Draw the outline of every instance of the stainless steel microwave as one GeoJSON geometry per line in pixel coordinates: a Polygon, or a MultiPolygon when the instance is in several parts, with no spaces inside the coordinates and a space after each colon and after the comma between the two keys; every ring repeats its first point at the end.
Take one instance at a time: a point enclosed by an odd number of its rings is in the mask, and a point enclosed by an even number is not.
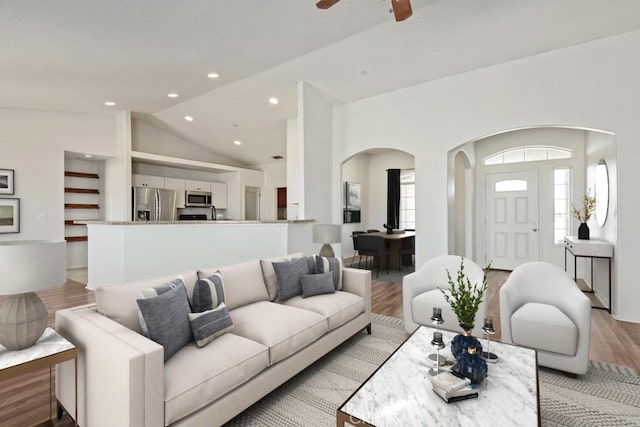
{"type": "Polygon", "coordinates": [[[212,192],[194,191],[185,191],[185,207],[212,207],[212,192]]]}

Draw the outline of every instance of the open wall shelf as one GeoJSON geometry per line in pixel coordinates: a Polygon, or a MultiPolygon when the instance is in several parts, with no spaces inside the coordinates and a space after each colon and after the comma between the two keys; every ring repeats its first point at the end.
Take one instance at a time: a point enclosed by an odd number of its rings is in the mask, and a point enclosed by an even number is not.
{"type": "Polygon", "coordinates": [[[96,173],[80,172],[67,170],[64,172],[65,180],[65,185],[64,189],[65,197],[65,219],[64,223],[65,227],[74,227],[72,228],[67,228],[65,239],[68,242],[87,242],[88,239],[86,235],[76,235],[83,230],[76,228],[86,225],[74,223],[78,220],[95,220],[100,218],[99,212],[100,206],[99,202],[100,190],[98,189],[100,176],[96,173]],[[88,212],[83,214],[81,210],[95,211],[95,213],[88,214],[88,212]],[[77,215],[71,212],[79,212],[77,215]]]}

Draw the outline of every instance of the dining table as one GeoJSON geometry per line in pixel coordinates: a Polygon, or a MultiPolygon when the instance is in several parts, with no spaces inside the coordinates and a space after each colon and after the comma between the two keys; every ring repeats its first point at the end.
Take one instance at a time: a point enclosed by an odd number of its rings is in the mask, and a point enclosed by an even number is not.
{"type": "Polygon", "coordinates": [[[367,235],[380,236],[384,238],[389,250],[389,268],[399,269],[402,265],[410,266],[412,265],[412,261],[409,255],[401,258],[400,251],[401,249],[411,247],[409,246],[416,244],[412,241],[415,237],[415,231],[396,230],[390,234],[385,231],[367,233],[367,235]]]}

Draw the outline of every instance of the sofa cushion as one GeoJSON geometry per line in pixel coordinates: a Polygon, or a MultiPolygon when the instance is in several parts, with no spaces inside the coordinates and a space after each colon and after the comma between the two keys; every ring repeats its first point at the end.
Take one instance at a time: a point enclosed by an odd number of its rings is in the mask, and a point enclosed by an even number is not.
{"type": "Polygon", "coordinates": [[[551,305],[538,303],[527,303],[513,313],[511,319],[512,338],[514,343],[523,346],[571,356],[575,356],[577,349],[578,330],[572,320],[556,307],[551,305]]]}
{"type": "Polygon", "coordinates": [[[276,262],[272,264],[278,281],[278,301],[284,301],[294,296],[302,294],[301,280],[302,276],[309,274],[308,263],[305,257],[283,262],[276,262]]]}
{"type": "Polygon", "coordinates": [[[262,301],[238,308],[230,312],[235,327],[233,333],[260,343],[268,347],[270,364],[276,363],[303,348],[323,335],[328,329],[328,324],[325,316],[306,310],[271,302],[262,301]]]}
{"type": "Polygon", "coordinates": [[[218,271],[210,276],[197,280],[194,287],[192,302],[192,311],[196,313],[211,310],[219,306],[220,304],[225,302],[224,285],[221,274],[218,271]]]}
{"type": "MultiPolygon", "coordinates": [[[[259,260],[252,261],[228,266],[218,269],[221,275],[224,282],[225,298],[225,303],[228,309],[231,310],[258,301],[268,301],[269,297],[264,280],[259,260]]],[[[201,278],[209,277],[218,270],[200,270],[197,275],[201,278]]]]}
{"type": "Polygon", "coordinates": [[[333,272],[327,272],[327,273],[303,275],[301,279],[302,293],[302,298],[305,298],[318,295],[333,293],[336,291],[334,287],[333,278],[333,272]]]}
{"type": "Polygon", "coordinates": [[[336,291],[335,293],[315,296],[307,298],[303,298],[299,296],[292,298],[282,304],[315,312],[324,316],[328,319],[328,327],[331,331],[357,316],[365,311],[365,302],[363,298],[357,295],[348,292],[336,291]]]}
{"type": "Polygon", "coordinates": [[[322,257],[315,255],[315,269],[314,273],[318,274],[321,273],[332,272],[334,286],[336,290],[342,290],[343,263],[341,258],[335,257],[322,257]]]}
{"type": "Polygon", "coordinates": [[[232,330],[233,324],[228,311],[224,303],[220,303],[216,308],[196,313],[189,313],[188,316],[194,340],[199,347],[203,347],[219,336],[232,330]]]}
{"type": "Polygon", "coordinates": [[[216,399],[249,380],[268,366],[268,348],[258,343],[228,332],[214,340],[205,347],[199,349],[195,343],[191,343],[183,348],[164,364],[165,404],[165,425],[169,425],[206,406],[216,399]]]}
{"type": "Polygon", "coordinates": [[[161,277],[132,282],[123,285],[99,287],[95,289],[95,295],[98,312],[105,316],[138,333],[142,333],[138,314],[136,301],[140,296],[141,290],[165,284],[179,276],[183,279],[188,298],[192,293],[197,277],[196,271],[195,271],[161,277]]]}
{"type": "Polygon", "coordinates": [[[269,293],[270,301],[275,301],[277,298],[278,283],[275,271],[272,264],[274,262],[284,262],[289,259],[283,256],[284,257],[278,257],[260,260],[261,267],[265,284],[266,284],[268,293],[269,293]]]}
{"type": "Polygon", "coordinates": [[[190,312],[190,307],[185,288],[181,280],[177,279],[173,283],[158,286],[152,290],[142,290],[143,298],[137,300],[141,326],[143,334],[164,347],[164,360],[166,361],[193,339],[188,316],[190,312]]]}

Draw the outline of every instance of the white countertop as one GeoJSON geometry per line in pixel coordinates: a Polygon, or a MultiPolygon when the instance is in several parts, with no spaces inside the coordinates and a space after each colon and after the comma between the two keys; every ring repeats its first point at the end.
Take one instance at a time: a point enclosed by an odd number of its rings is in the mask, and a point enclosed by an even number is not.
{"type": "Polygon", "coordinates": [[[88,221],[76,220],[73,222],[77,224],[98,225],[167,225],[181,225],[196,224],[200,225],[207,224],[223,225],[228,224],[287,224],[310,223],[316,222],[312,219],[306,219],[302,220],[275,220],[259,221],[255,220],[251,221],[247,220],[198,220],[154,221],[88,221]]]}

